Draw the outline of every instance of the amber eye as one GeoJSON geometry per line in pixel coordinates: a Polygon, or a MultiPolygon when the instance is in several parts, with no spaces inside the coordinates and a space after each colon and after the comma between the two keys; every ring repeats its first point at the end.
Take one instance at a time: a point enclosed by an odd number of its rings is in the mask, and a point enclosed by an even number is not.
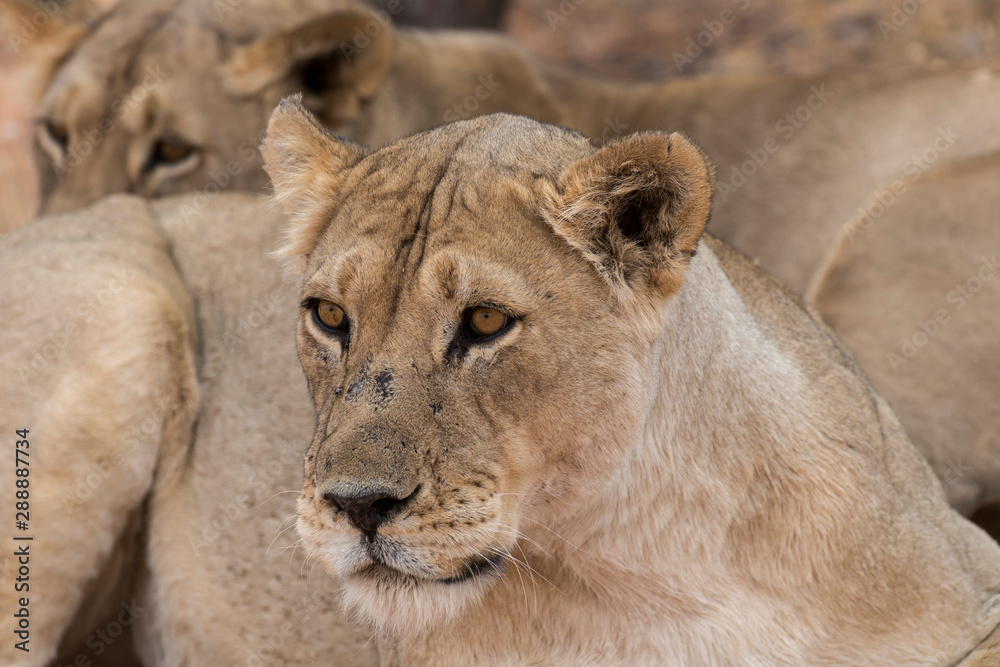
{"type": "Polygon", "coordinates": [[[154,145],[150,158],[151,166],[158,163],[165,164],[171,164],[180,162],[186,159],[194,153],[195,147],[176,136],[171,134],[167,134],[159,138],[154,145]]]}
{"type": "Polygon", "coordinates": [[[468,334],[473,338],[488,338],[496,335],[503,331],[509,322],[510,317],[492,308],[486,307],[478,307],[471,310],[467,316],[467,326],[468,334]]]}
{"type": "Polygon", "coordinates": [[[344,311],[341,307],[331,301],[323,300],[318,300],[315,304],[313,308],[314,317],[319,326],[325,331],[329,333],[343,333],[347,331],[348,327],[348,320],[344,311]]]}

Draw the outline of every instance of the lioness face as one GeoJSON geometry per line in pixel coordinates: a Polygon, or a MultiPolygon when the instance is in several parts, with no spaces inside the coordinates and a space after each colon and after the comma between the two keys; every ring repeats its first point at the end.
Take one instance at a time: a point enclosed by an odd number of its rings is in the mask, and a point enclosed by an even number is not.
{"type": "MultiPolygon", "coordinates": [[[[582,207],[578,182],[564,173],[585,163],[583,188],[591,188],[591,145],[579,135],[507,115],[455,124],[399,142],[369,155],[326,134],[297,107],[287,103],[274,115],[264,151],[279,200],[297,216],[284,253],[301,267],[302,301],[297,344],[317,412],[316,432],[306,456],[299,529],[310,551],[343,582],[348,603],[379,627],[399,633],[414,632],[454,614],[518,564],[519,557],[566,513],[598,502],[629,446],[638,436],[650,397],[651,350],[672,284],[648,256],[638,264],[598,267],[577,247],[587,239],[566,227],[580,211],[560,203],[567,196],[582,207]],[[632,286],[629,304],[612,283],[618,279],[632,286]],[[629,277],[601,272],[630,271],[629,277]]],[[[646,206],[641,193],[617,210],[646,206]]],[[[645,252],[635,242],[624,252],[645,252]]],[[[699,155],[700,179],[708,181],[699,155]]]]}

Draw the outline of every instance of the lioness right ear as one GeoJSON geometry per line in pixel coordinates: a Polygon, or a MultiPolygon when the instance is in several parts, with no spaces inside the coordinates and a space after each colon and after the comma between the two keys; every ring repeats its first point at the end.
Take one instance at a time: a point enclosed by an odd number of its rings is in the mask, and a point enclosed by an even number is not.
{"type": "Polygon", "coordinates": [[[230,91],[239,95],[257,95],[273,84],[291,79],[292,90],[298,89],[306,95],[307,106],[330,124],[352,121],[359,115],[361,102],[374,94],[388,71],[391,58],[392,31],[386,13],[372,10],[351,9],[338,11],[312,20],[301,26],[267,36],[235,51],[223,67],[222,77],[230,91]]]}
{"type": "Polygon", "coordinates": [[[542,213],[554,230],[582,253],[608,283],[619,301],[627,301],[629,293],[648,288],[661,296],[668,296],[680,288],[688,265],[709,218],[714,182],[714,169],[706,156],[682,134],[649,132],[630,136],[610,144],[570,165],[559,178],[558,189],[542,213]]]}
{"type": "Polygon", "coordinates": [[[272,182],[275,200],[283,209],[290,219],[284,245],[276,252],[284,260],[291,273],[301,275],[309,256],[326,226],[330,215],[330,208],[341,183],[344,170],[360,161],[367,153],[366,149],[331,133],[320,124],[315,117],[302,107],[300,94],[283,99],[271,116],[261,152],[265,162],[264,167],[272,182]]]}

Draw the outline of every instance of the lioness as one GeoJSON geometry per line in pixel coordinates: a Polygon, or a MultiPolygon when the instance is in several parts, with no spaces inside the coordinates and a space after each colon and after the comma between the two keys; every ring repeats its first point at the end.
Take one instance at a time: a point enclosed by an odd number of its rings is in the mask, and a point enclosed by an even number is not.
{"type": "MultiPolygon", "coordinates": [[[[274,111],[263,150],[277,199],[292,219],[281,253],[302,287],[297,344],[318,420],[307,454],[298,525],[308,550],[342,582],[347,605],[383,635],[382,665],[681,665],[955,665],[1000,624],[1000,546],[948,507],[938,482],[891,412],[829,329],[782,285],[733,249],[703,233],[709,214],[714,175],[704,155],[681,134],[639,133],[598,149],[579,134],[506,114],[459,122],[371,151],[330,134],[293,99],[274,111]]],[[[999,664],[995,649],[982,664],[999,664]]]]}

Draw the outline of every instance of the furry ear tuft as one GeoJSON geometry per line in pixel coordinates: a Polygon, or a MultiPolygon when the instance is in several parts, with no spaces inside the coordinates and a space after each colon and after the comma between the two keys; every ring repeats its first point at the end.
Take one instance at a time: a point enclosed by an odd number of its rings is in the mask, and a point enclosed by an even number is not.
{"type": "Polygon", "coordinates": [[[708,221],[714,185],[714,169],[706,156],[683,135],[651,132],[633,135],[609,145],[570,165],[559,178],[558,191],[545,208],[544,215],[554,230],[587,258],[611,286],[616,297],[623,301],[629,291],[647,287],[664,297],[674,293],[682,284],[686,268],[708,221]]]}
{"type": "Polygon", "coordinates": [[[271,179],[273,187],[273,201],[281,206],[290,219],[283,246],[275,253],[283,259],[292,274],[301,275],[308,257],[326,226],[343,179],[343,172],[361,160],[368,153],[364,148],[330,133],[301,104],[301,95],[295,95],[284,99],[272,114],[261,150],[265,163],[264,167],[271,179]]]}

